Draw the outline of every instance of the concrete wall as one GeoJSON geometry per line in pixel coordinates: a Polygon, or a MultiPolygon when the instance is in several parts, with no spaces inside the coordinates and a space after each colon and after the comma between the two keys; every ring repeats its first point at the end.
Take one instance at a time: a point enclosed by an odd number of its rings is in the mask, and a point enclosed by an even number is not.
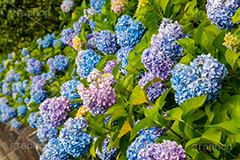
{"type": "Polygon", "coordinates": [[[38,160],[40,155],[41,155],[44,145],[40,143],[36,135],[36,130],[35,130],[28,126],[21,128],[23,129],[18,130],[11,128],[11,125],[9,121],[6,125],[0,121],[0,160],[38,160]]]}

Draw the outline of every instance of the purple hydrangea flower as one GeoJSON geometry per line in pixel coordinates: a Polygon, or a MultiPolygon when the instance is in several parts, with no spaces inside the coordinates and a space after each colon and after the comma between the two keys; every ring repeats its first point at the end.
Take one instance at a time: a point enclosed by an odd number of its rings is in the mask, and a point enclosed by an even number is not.
{"type": "Polygon", "coordinates": [[[62,142],[57,138],[58,139],[54,138],[53,138],[51,139],[50,139],[48,143],[45,146],[43,150],[43,152],[41,156],[40,155],[40,160],[70,160],[69,157],[69,155],[65,152],[62,142]]]}
{"type": "Polygon", "coordinates": [[[117,42],[117,38],[116,34],[112,33],[108,30],[104,30],[102,31],[101,31],[98,37],[97,44],[97,49],[104,53],[105,54],[114,54],[117,50],[118,46],[117,42]]]}
{"type": "Polygon", "coordinates": [[[124,15],[119,18],[117,23],[115,27],[116,34],[117,36],[117,40],[118,44],[122,47],[124,47],[128,46],[133,47],[138,43],[140,42],[145,31],[141,22],[139,21],[135,22],[135,20],[129,15],[124,15]]]}
{"type": "Polygon", "coordinates": [[[68,12],[73,8],[74,4],[73,0],[64,0],[61,5],[61,7],[62,11],[67,12],[68,12]]]}
{"type": "Polygon", "coordinates": [[[84,131],[87,127],[88,126],[86,120],[82,117],[75,117],[74,119],[70,118],[67,121],[61,131],[60,134],[59,138],[62,143],[64,148],[66,152],[74,157],[78,157],[78,158],[82,156],[89,151],[92,143],[92,139],[91,135],[84,131]]]}
{"type": "Polygon", "coordinates": [[[97,44],[99,33],[94,31],[93,32],[89,34],[86,36],[87,42],[87,47],[86,45],[87,49],[89,49],[96,50],[97,48],[97,44]]]}
{"type": "Polygon", "coordinates": [[[69,98],[61,97],[53,97],[55,98],[50,98],[46,99],[43,103],[42,102],[39,108],[40,109],[40,113],[45,123],[52,127],[60,127],[65,121],[69,110],[70,112],[70,103],[68,99],[69,98]]]}
{"type": "Polygon", "coordinates": [[[114,104],[116,103],[117,99],[117,98],[115,94],[115,90],[112,86],[115,82],[114,76],[108,73],[103,75],[96,69],[94,69],[90,74],[87,79],[89,83],[90,83],[89,88],[85,88],[83,84],[81,82],[78,86],[78,92],[83,101],[83,104],[86,109],[90,110],[90,111],[93,115],[100,114],[105,114],[108,109],[114,104]]]}
{"type": "Polygon", "coordinates": [[[88,24],[88,19],[87,19],[83,16],[81,16],[77,22],[73,24],[74,32],[78,34],[81,34],[81,31],[82,23],[84,23],[88,24]]]}
{"type": "Polygon", "coordinates": [[[32,79],[32,85],[31,83],[32,91],[33,92],[38,92],[38,91],[43,89],[43,87],[47,85],[47,83],[45,79],[41,76],[37,75],[39,76],[34,76],[32,79]]]}
{"type": "Polygon", "coordinates": [[[27,71],[30,73],[38,75],[42,73],[43,63],[42,65],[41,61],[37,60],[34,58],[33,58],[29,60],[28,63],[27,71]]]}
{"type": "Polygon", "coordinates": [[[63,43],[72,47],[73,47],[73,44],[72,39],[76,37],[76,35],[78,34],[74,33],[74,30],[70,28],[66,29],[63,29],[62,34],[61,32],[62,37],[62,41],[63,43]]]}
{"type": "Polygon", "coordinates": [[[140,160],[164,160],[162,159],[171,160],[177,160],[175,159],[182,160],[186,160],[185,150],[183,149],[181,145],[178,145],[175,141],[163,140],[164,141],[160,144],[161,143],[154,143],[148,144],[146,148],[141,149],[138,155],[137,159],[140,160]]]}
{"type": "Polygon", "coordinates": [[[118,63],[114,60],[110,60],[112,61],[108,61],[105,65],[104,69],[103,70],[105,74],[108,73],[112,74],[112,71],[117,64],[118,63]]]}
{"type": "Polygon", "coordinates": [[[45,143],[49,141],[49,140],[53,138],[57,138],[58,136],[58,129],[48,125],[49,124],[42,123],[44,124],[39,125],[38,129],[37,130],[37,134],[38,138],[41,143],[45,143]]]}
{"type": "Polygon", "coordinates": [[[120,13],[124,10],[124,6],[127,4],[126,0],[111,0],[111,8],[116,14],[120,13]]]}

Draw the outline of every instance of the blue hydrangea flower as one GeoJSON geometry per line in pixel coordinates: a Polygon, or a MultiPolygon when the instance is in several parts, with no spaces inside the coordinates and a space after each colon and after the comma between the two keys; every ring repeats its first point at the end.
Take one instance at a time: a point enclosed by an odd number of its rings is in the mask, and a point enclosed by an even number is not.
{"type": "Polygon", "coordinates": [[[118,50],[116,54],[118,62],[119,64],[121,61],[121,65],[120,70],[124,76],[125,75],[126,75],[127,72],[124,68],[128,66],[128,62],[127,60],[129,53],[130,52],[134,49],[128,46],[127,47],[123,47],[118,50]]]}
{"type": "Polygon", "coordinates": [[[82,117],[75,117],[74,119],[70,118],[67,121],[61,131],[60,134],[59,138],[63,145],[66,152],[76,158],[77,157],[78,158],[82,156],[89,151],[92,143],[92,139],[91,135],[84,131],[86,129],[87,125],[87,124],[86,120],[82,117]]]}
{"type": "Polygon", "coordinates": [[[55,34],[53,33],[54,34],[49,34],[43,38],[45,39],[43,41],[41,38],[37,40],[38,46],[39,49],[42,45],[44,49],[48,48],[53,46],[53,42],[55,39],[55,34]]]}
{"type": "Polygon", "coordinates": [[[198,56],[194,61],[190,63],[190,67],[183,64],[177,64],[174,69],[173,71],[173,75],[171,81],[173,89],[176,91],[175,95],[175,99],[178,104],[180,105],[185,101],[188,99],[208,94],[205,104],[212,103],[216,98],[222,86],[222,82],[226,77],[228,73],[226,67],[222,64],[220,63],[209,54],[207,55],[201,54],[203,55],[198,56]]]}
{"type": "Polygon", "coordinates": [[[29,55],[29,51],[28,53],[27,48],[23,48],[22,50],[22,54],[24,57],[28,55],[29,55]]]}
{"type": "Polygon", "coordinates": [[[48,125],[44,123],[40,125],[37,130],[37,134],[38,138],[41,143],[45,143],[49,141],[49,140],[53,138],[57,138],[58,136],[58,129],[48,125]]]}
{"type": "Polygon", "coordinates": [[[158,30],[160,32],[156,35],[154,34],[151,39],[151,48],[153,49],[153,53],[149,53],[152,54],[157,54],[155,53],[156,51],[159,57],[163,57],[171,60],[175,63],[178,63],[183,56],[182,53],[183,53],[183,49],[176,41],[181,39],[189,37],[190,36],[186,34],[185,35],[184,30],[180,24],[176,21],[173,23],[172,24],[172,20],[164,18],[158,30]]]}
{"type": "Polygon", "coordinates": [[[70,63],[68,62],[69,58],[70,57],[66,57],[62,55],[58,55],[54,57],[53,64],[57,70],[61,71],[65,71],[68,67],[70,63]]]}
{"type": "Polygon", "coordinates": [[[73,24],[74,32],[78,34],[81,34],[81,29],[82,23],[84,23],[88,24],[88,19],[87,19],[83,16],[81,16],[77,22],[73,24]]]}
{"type": "Polygon", "coordinates": [[[186,153],[182,146],[177,144],[175,141],[163,140],[164,141],[160,144],[161,143],[154,143],[148,144],[146,148],[141,149],[138,155],[137,159],[140,160],[164,160],[162,159],[171,160],[187,160],[185,153],[186,153]]]}
{"type": "Polygon", "coordinates": [[[135,22],[135,20],[129,15],[124,15],[119,18],[117,23],[115,27],[116,34],[117,36],[117,40],[118,44],[122,47],[124,47],[128,46],[133,47],[138,43],[140,42],[145,31],[141,22],[139,21],[135,22]]]}
{"type": "Polygon", "coordinates": [[[7,75],[4,82],[8,82],[7,83],[15,81],[15,72],[12,68],[7,75]]]}
{"type": "Polygon", "coordinates": [[[0,65],[0,72],[3,73],[4,69],[3,65],[1,63],[0,65]]]}
{"type": "Polygon", "coordinates": [[[19,103],[23,102],[22,101],[22,97],[19,97],[17,101],[19,103]]]}
{"type": "Polygon", "coordinates": [[[30,113],[30,114],[28,118],[29,125],[33,128],[38,128],[43,122],[43,120],[39,112],[35,113],[34,112],[30,113]]]}
{"type": "Polygon", "coordinates": [[[22,116],[26,115],[27,111],[27,109],[23,106],[18,106],[18,116],[22,116]]]}
{"type": "Polygon", "coordinates": [[[101,12],[101,10],[105,3],[105,0],[91,0],[90,3],[92,9],[94,9],[99,15],[101,12]]]}
{"type": "MultiPolygon", "coordinates": [[[[155,83],[154,83],[149,86],[146,90],[146,91],[148,98],[149,101],[154,102],[167,90],[167,85],[163,83],[165,82],[160,81],[155,83]]],[[[149,72],[147,73],[145,73],[145,75],[138,83],[141,88],[145,88],[143,87],[150,81],[155,78],[155,75],[153,73],[149,72]]]]}
{"type": "Polygon", "coordinates": [[[135,141],[128,147],[127,154],[127,158],[130,160],[136,160],[141,149],[146,148],[148,144],[150,144],[154,142],[158,137],[152,134],[143,134],[145,135],[141,135],[135,139],[135,141]]]}
{"type": "Polygon", "coordinates": [[[69,157],[69,156],[65,151],[63,145],[59,139],[58,138],[56,139],[57,138],[52,138],[45,146],[43,150],[43,152],[41,156],[40,155],[40,160],[70,160],[69,157]]]}
{"type": "Polygon", "coordinates": [[[208,17],[211,21],[211,23],[217,25],[218,28],[222,30],[222,29],[231,30],[236,27],[237,27],[239,23],[233,24],[232,20],[232,16],[235,14],[237,10],[240,6],[240,1],[238,0],[226,0],[224,4],[223,0],[208,0],[206,6],[207,13],[208,17]]]}
{"type": "Polygon", "coordinates": [[[13,118],[11,121],[11,124],[12,128],[16,128],[18,130],[21,128],[22,124],[15,119],[17,118],[13,118]]]}
{"type": "Polygon", "coordinates": [[[62,37],[62,41],[63,43],[72,47],[73,47],[73,44],[72,39],[76,37],[76,35],[78,34],[74,33],[74,30],[70,28],[66,29],[63,29],[62,34],[61,32],[62,37]]]}
{"type": "Polygon", "coordinates": [[[9,119],[14,117],[14,115],[15,117],[17,113],[15,108],[10,107],[7,105],[2,105],[1,108],[1,114],[0,121],[4,122],[5,123],[9,121],[9,119]]]}
{"type": "Polygon", "coordinates": [[[117,149],[112,147],[111,147],[109,151],[108,147],[110,140],[110,139],[105,139],[102,146],[102,153],[100,153],[100,152],[97,148],[96,153],[98,155],[100,159],[105,160],[111,160],[115,158],[116,158],[117,154],[117,149]]]}
{"type": "Polygon", "coordinates": [[[41,61],[37,60],[34,58],[33,58],[29,60],[28,63],[27,71],[30,73],[38,75],[42,73],[43,63],[42,65],[41,61]]]}
{"type": "Polygon", "coordinates": [[[97,49],[97,45],[99,33],[94,31],[93,32],[87,35],[86,37],[87,41],[86,48],[89,49],[96,50],[97,49]]]}
{"type": "Polygon", "coordinates": [[[46,91],[42,90],[40,90],[36,92],[35,91],[32,95],[31,93],[32,99],[32,100],[36,102],[38,104],[39,104],[45,100],[48,96],[46,91]]]}
{"type": "Polygon", "coordinates": [[[36,77],[35,75],[32,79],[32,80],[31,89],[32,87],[31,93],[35,92],[39,92],[38,91],[43,89],[43,87],[47,85],[47,83],[45,79],[41,76],[37,75],[36,77]]]}
{"type": "Polygon", "coordinates": [[[63,43],[62,38],[60,38],[58,39],[53,41],[53,45],[56,49],[57,47],[57,45],[59,42],[62,49],[65,48],[65,44],[63,43]]]}
{"type": "Polygon", "coordinates": [[[10,87],[9,83],[3,83],[2,88],[2,93],[7,96],[10,96],[12,92],[10,89],[10,87]]]}
{"type": "Polygon", "coordinates": [[[51,78],[56,78],[57,77],[54,73],[50,71],[51,72],[45,73],[44,73],[40,76],[46,80],[51,80],[49,81],[50,83],[50,84],[54,82],[56,80],[51,78]]]}
{"type": "Polygon", "coordinates": [[[92,18],[90,21],[89,19],[89,25],[92,31],[94,30],[96,26],[96,22],[93,22],[92,18]]]}
{"type": "Polygon", "coordinates": [[[19,73],[16,73],[14,76],[15,80],[17,81],[21,81],[21,77],[19,73]]]}
{"type": "Polygon", "coordinates": [[[116,34],[112,33],[108,30],[105,30],[101,31],[98,37],[97,44],[97,49],[101,51],[106,55],[107,54],[114,54],[117,50],[118,47],[117,42],[117,38],[116,34]]]}
{"type": "Polygon", "coordinates": [[[76,59],[77,68],[77,72],[80,76],[82,78],[87,78],[87,77],[90,73],[96,66],[100,61],[101,60],[101,56],[97,55],[96,52],[90,49],[88,49],[84,51],[78,53],[78,57],[76,59]]]}
{"type": "Polygon", "coordinates": [[[76,99],[80,98],[79,94],[77,92],[77,86],[80,82],[76,80],[72,80],[65,82],[61,87],[61,94],[62,96],[67,98],[71,101],[75,99],[76,99]]]}
{"type": "Polygon", "coordinates": [[[64,0],[61,5],[61,7],[62,11],[67,12],[68,12],[73,8],[74,4],[73,0],[64,0]]]}

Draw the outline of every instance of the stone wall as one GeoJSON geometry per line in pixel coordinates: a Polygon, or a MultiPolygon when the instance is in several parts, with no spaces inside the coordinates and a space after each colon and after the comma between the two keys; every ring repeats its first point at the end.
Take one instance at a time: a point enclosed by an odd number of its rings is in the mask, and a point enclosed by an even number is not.
{"type": "Polygon", "coordinates": [[[39,141],[36,134],[36,130],[35,130],[28,126],[21,128],[23,129],[18,130],[11,128],[11,125],[9,121],[6,125],[0,121],[0,160],[38,160],[44,146],[39,141]]]}

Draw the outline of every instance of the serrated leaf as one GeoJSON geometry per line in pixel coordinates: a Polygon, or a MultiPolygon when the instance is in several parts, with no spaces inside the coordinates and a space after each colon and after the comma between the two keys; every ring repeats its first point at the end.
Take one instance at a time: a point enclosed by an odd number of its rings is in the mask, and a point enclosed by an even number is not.
{"type": "Polygon", "coordinates": [[[133,90],[132,94],[130,96],[129,100],[129,104],[135,105],[139,105],[147,102],[144,91],[143,90],[138,84],[133,90]]]}

